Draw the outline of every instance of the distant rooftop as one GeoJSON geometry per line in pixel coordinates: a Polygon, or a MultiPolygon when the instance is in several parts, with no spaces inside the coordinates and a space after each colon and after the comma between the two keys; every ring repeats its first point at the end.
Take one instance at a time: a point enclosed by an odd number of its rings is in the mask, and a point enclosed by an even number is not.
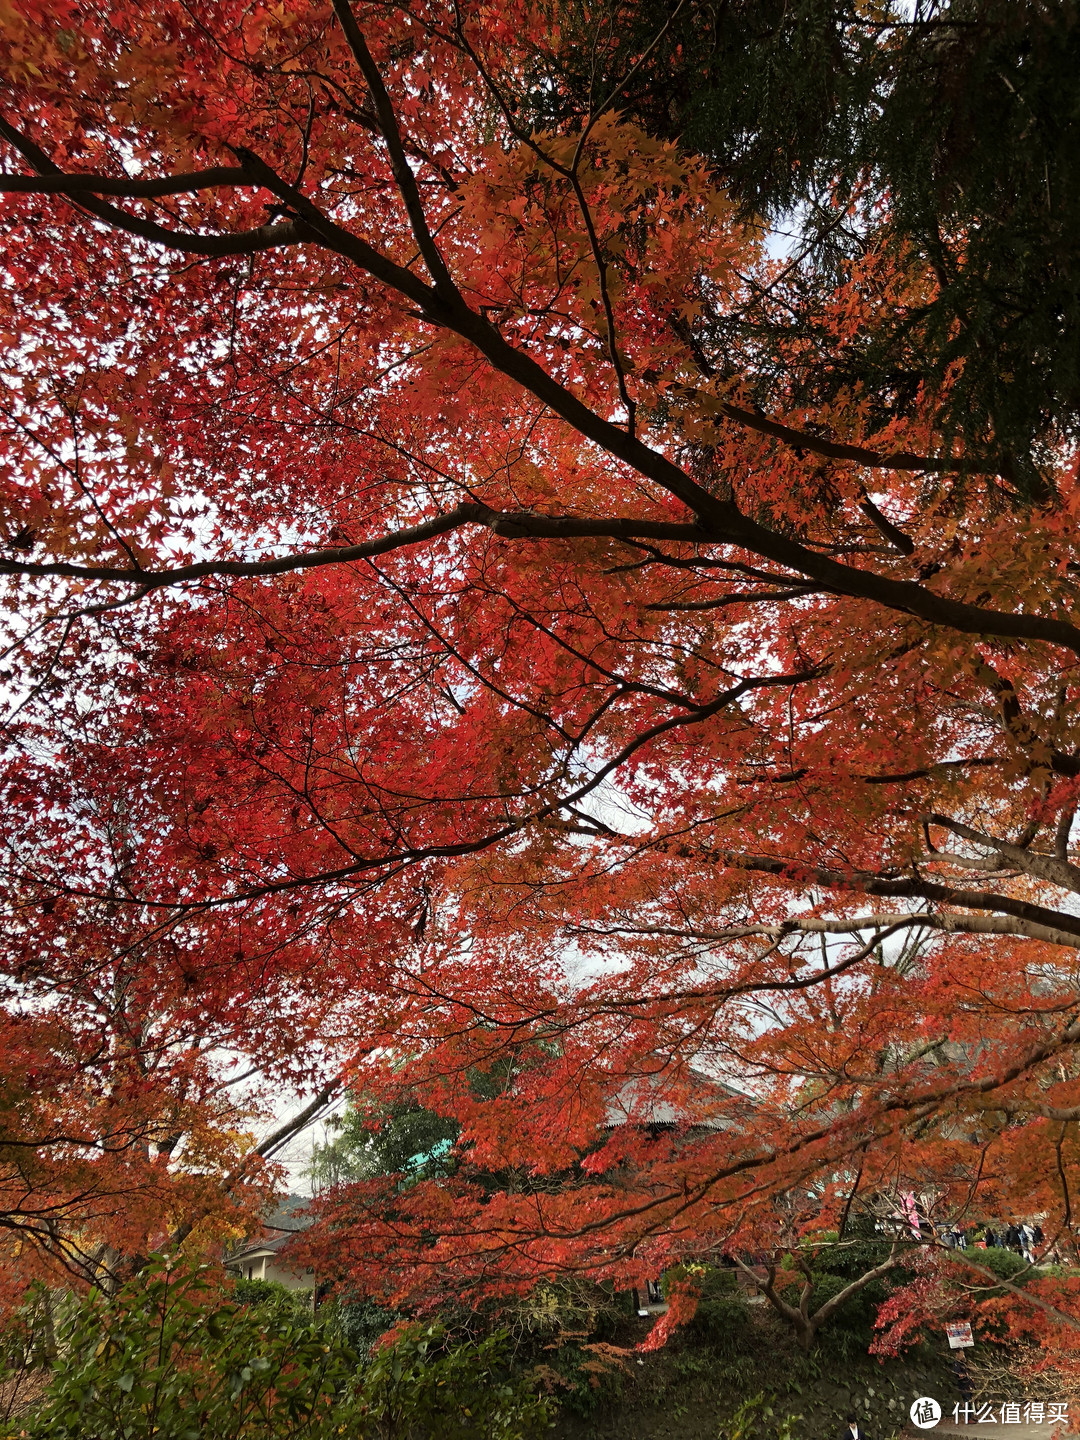
{"type": "Polygon", "coordinates": [[[301,1233],[313,1223],[311,1217],[300,1214],[303,1209],[312,1203],[309,1197],[290,1194],[283,1200],[264,1218],[260,1234],[240,1242],[239,1247],[228,1255],[227,1263],[232,1265],[252,1256],[279,1252],[295,1234],[301,1233]]]}
{"type": "Polygon", "coordinates": [[[650,1127],[688,1125],[724,1131],[733,1127],[757,1104],[751,1097],[718,1079],[692,1067],[677,1074],[664,1070],[633,1077],[622,1085],[607,1106],[605,1120],[606,1129],[631,1124],[650,1127]]]}

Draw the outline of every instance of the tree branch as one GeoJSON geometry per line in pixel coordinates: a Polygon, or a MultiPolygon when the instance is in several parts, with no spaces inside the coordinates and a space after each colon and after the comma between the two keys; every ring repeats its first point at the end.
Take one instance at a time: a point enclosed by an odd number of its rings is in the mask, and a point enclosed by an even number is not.
{"type": "Polygon", "coordinates": [[[901,1256],[901,1248],[898,1243],[894,1243],[888,1257],[880,1264],[856,1279],[819,1307],[810,1318],[816,1332],[850,1298],[887,1273],[899,1264],[901,1256]]]}
{"type": "MultiPolygon", "coordinates": [[[[316,1119],[320,1113],[341,1089],[345,1079],[339,1075],[325,1085],[308,1104],[269,1134],[240,1161],[217,1185],[218,1193],[228,1195],[247,1178],[253,1158],[268,1159],[316,1119]]],[[[182,1244],[202,1217],[202,1213],[187,1217],[169,1236],[169,1247],[175,1248],[182,1244]]]]}
{"type": "MultiPolygon", "coordinates": [[[[83,200],[83,208],[106,222],[171,248],[209,255],[247,253],[272,246],[315,241],[340,254],[418,306],[425,319],[466,339],[501,373],[517,383],[583,435],[676,497],[700,518],[702,543],[736,545],[809,577],[835,593],[866,599],[889,609],[966,634],[1046,641],[1080,654],[1080,630],[1071,623],[1048,617],[990,610],[935,593],[923,585],[840,563],[745,517],[733,502],[714,497],[671,459],[597,413],[549,375],[532,357],[512,346],[486,318],[470,309],[458,294],[449,299],[359,237],[337,225],[253,153],[237,149],[247,173],[290,206],[301,219],[234,235],[191,236],[137,219],[95,200],[83,200]]],[[[43,173],[60,173],[39,148],[1,120],[0,131],[43,173]]],[[[923,468],[923,457],[899,456],[911,468],[923,468]]],[[[957,468],[940,461],[940,468],[957,468]]]]}
{"type": "Polygon", "coordinates": [[[507,539],[646,538],[702,543],[705,533],[696,525],[615,517],[610,520],[571,516],[549,516],[529,511],[501,512],[477,502],[464,502],[449,511],[418,524],[354,545],[324,549],[257,561],[204,561],[167,570],[153,571],[106,565],[82,565],[72,562],[37,562],[0,558],[0,574],[64,577],[136,584],[147,591],[210,577],[261,577],[375,557],[426,542],[470,524],[485,526],[495,534],[507,539]]]}
{"type": "Polygon", "coordinates": [[[449,272],[430,231],[416,181],[405,154],[396,117],[382,78],[354,16],[348,0],[332,0],[334,10],[351,51],[364,77],[374,108],[379,130],[386,145],[392,172],[406,209],[412,233],[439,295],[446,301],[461,301],[460,293],[449,272]]]}
{"type": "MultiPolygon", "coordinates": [[[[138,217],[84,194],[78,200],[79,208],[112,227],[178,251],[209,256],[223,256],[254,253],[260,250],[297,243],[306,238],[292,221],[264,226],[234,234],[202,235],[176,231],[138,217]]],[[[0,116],[0,134],[43,176],[69,180],[36,144],[0,116]]],[[[260,183],[250,178],[246,184],[260,183]]],[[[66,198],[75,199],[73,193],[66,198]]]]}
{"type": "Polygon", "coordinates": [[[1031,876],[1080,894],[1080,868],[1064,858],[1043,854],[998,838],[942,814],[931,812],[926,817],[928,822],[985,848],[991,849],[1017,869],[1031,876]]]}
{"type": "Polygon", "coordinates": [[[768,856],[716,853],[714,859],[732,867],[821,885],[835,891],[853,891],[869,895],[930,900],[945,905],[999,912],[1023,923],[1021,928],[1001,930],[993,917],[957,917],[947,913],[924,917],[922,922],[946,932],[956,929],[969,933],[1010,933],[1075,948],[1080,940],[1080,917],[992,892],[971,890],[945,885],[919,877],[890,878],[831,870],[768,856]]]}
{"type": "MultiPolygon", "coordinates": [[[[718,406],[721,413],[743,426],[777,438],[792,447],[830,458],[853,461],[869,468],[935,473],[959,473],[1008,477],[1001,467],[970,461],[963,457],[932,457],[904,451],[882,453],[860,446],[834,441],[792,427],[771,419],[763,414],[727,403],[718,406]]],[[[903,553],[913,553],[913,545],[903,553]]]]}
{"type": "Polygon", "coordinates": [[[30,176],[0,172],[0,193],[21,193],[70,195],[86,193],[133,198],[152,198],[191,192],[218,187],[254,187],[258,184],[240,167],[213,167],[205,170],[155,178],[114,177],[97,174],[53,173],[30,176]]]}

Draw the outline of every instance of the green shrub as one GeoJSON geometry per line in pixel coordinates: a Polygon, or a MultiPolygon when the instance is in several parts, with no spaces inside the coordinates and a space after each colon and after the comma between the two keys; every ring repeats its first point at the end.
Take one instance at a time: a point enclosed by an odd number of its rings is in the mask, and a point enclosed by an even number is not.
{"type": "Polygon", "coordinates": [[[1028,1269],[1028,1265],[1022,1256],[1010,1250],[998,1247],[982,1249],[975,1247],[967,1247],[961,1253],[983,1268],[990,1271],[1000,1279],[1010,1279],[1020,1271],[1028,1269]]]}
{"type": "Polygon", "coordinates": [[[665,1271],[660,1283],[665,1298],[669,1297],[675,1284],[689,1281],[697,1288],[702,1298],[708,1300],[722,1296],[738,1294],[737,1273],[734,1268],[701,1264],[679,1264],[665,1271]]]}
{"type": "Polygon", "coordinates": [[[848,1280],[856,1279],[887,1259],[892,1249],[892,1238],[878,1234],[870,1216],[852,1216],[845,1231],[844,1240],[840,1240],[836,1232],[825,1232],[806,1242],[806,1248],[811,1254],[811,1263],[813,1271],[841,1276],[848,1280]]]}
{"type": "MultiPolygon", "coordinates": [[[[891,1291],[889,1274],[865,1286],[846,1301],[820,1329],[817,1344],[821,1351],[835,1362],[846,1365],[859,1356],[866,1356],[875,1334],[874,1326],[879,1307],[891,1291]]],[[[851,1282],[847,1275],[814,1270],[814,1286],[810,1304],[811,1314],[830,1301],[851,1282]]]]}
{"type": "Polygon", "coordinates": [[[262,1310],[269,1310],[301,1320],[310,1319],[313,1315],[312,1291],[308,1289],[292,1290],[277,1282],[260,1279],[238,1279],[233,1287],[232,1298],[237,1304],[262,1310]]]}
{"type": "MultiPolygon", "coordinates": [[[[1026,1261],[1014,1252],[1000,1247],[979,1248],[969,1246],[959,1253],[1001,1280],[1011,1280],[1025,1270],[1028,1279],[1037,1277],[1041,1272],[1029,1269],[1026,1261]]],[[[996,1299],[1009,1293],[1004,1286],[997,1285],[963,1266],[957,1265],[955,1273],[955,1284],[967,1300],[974,1298],[978,1300],[996,1299]],[[972,1291],[971,1287],[985,1287],[972,1291]]],[[[1010,1328],[1005,1316],[993,1316],[982,1313],[979,1322],[979,1339],[1007,1342],[1010,1328]]],[[[1023,1285],[1026,1281],[1020,1278],[1017,1283],[1023,1285]]]]}
{"type": "Polygon", "coordinates": [[[337,1322],[343,1339],[362,1359],[367,1359],[376,1343],[402,1318],[396,1313],[367,1299],[340,1302],[336,1307],[337,1322]]]}
{"type": "Polygon", "coordinates": [[[547,1405],[506,1374],[504,1333],[475,1344],[449,1346],[443,1328],[413,1326],[378,1351],[364,1369],[333,1323],[290,1314],[274,1294],[269,1303],[238,1305],[209,1267],[188,1268],[155,1256],[150,1265],[112,1300],[95,1293],[79,1304],[59,1337],[58,1355],[45,1398],[33,1419],[22,1421],[29,1440],[280,1440],[406,1440],[436,1434],[443,1440],[523,1440],[541,1434],[550,1424],[547,1405]]]}
{"type": "Polygon", "coordinates": [[[764,1440],[768,1437],[773,1437],[777,1440],[793,1440],[798,1425],[804,1416],[791,1413],[779,1414],[775,1408],[777,1397],[763,1392],[743,1401],[726,1423],[721,1424],[718,1433],[718,1440],[764,1440]]]}
{"type": "Polygon", "coordinates": [[[187,1268],[158,1256],[112,1299],[95,1292],[77,1306],[58,1338],[58,1356],[44,1402],[26,1428],[32,1440],[84,1440],[107,1436],[130,1440],[284,1440],[328,1437],[355,1371],[355,1357],[343,1346],[333,1344],[318,1325],[270,1310],[241,1306],[225,1296],[209,1267],[187,1268]]]}
{"type": "Polygon", "coordinates": [[[438,1440],[527,1440],[542,1435],[551,1425],[550,1407],[544,1399],[531,1394],[523,1380],[510,1377],[507,1366],[507,1337],[501,1332],[478,1343],[448,1346],[444,1327],[414,1325],[398,1334],[393,1344],[378,1349],[363,1372],[363,1380],[349,1413],[357,1428],[344,1432],[364,1440],[407,1440],[438,1436],[438,1440]]]}
{"type": "MultiPolygon", "coordinates": [[[[590,1282],[578,1277],[565,1277],[541,1282],[509,1304],[500,1306],[496,1313],[499,1323],[505,1324],[513,1339],[517,1363],[537,1362],[547,1364],[551,1355],[564,1346],[573,1346],[579,1342],[609,1343],[618,1341],[633,1324],[635,1309],[630,1292],[616,1292],[612,1286],[590,1282]]],[[[475,1322],[486,1318],[481,1309],[461,1319],[475,1322]]],[[[443,1312],[448,1324],[453,1324],[452,1312],[443,1312]]]]}
{"type": "Polygon", "coordinates": [[[1051,1262],[1040,1266],[1032,1273],[1043,1277],[1063,1279],[1061,1278],[1076,1279],[1080,1274],[1080,1270],[1077,1266],[1051,1262]]]}
{"type": "Polygon", "coordinates": [[[599,1289],[605,1302],[598,1306],[593,1325],[593,1337],[599,1341],[608,1342],[616,1340],[626,1329],[627,1325],[632,1321],[636,1313],[632,1292],[628,1291],[615,1291],[611,1286],[601,1285],[599,1289]]]}
{"type": "Polygon", "coordinates": [[[668,1298],[676,1284],[689,1282],[697,1289],[699,1296],[697,1308],[687,1327],[687,1332],[691,1339],[705,1345],[718,1357],[731,1358],[748,1353],[753,1348],[750,1328],[750,1311],[744,1295],[738,1290],[735,1268],[698,1264],[672,1266],[664,1275],[662,1281],[663,1292],[668,1298]]]}
{"type": "Polygon", "coordinates": [[[552,1389],[557,1391],[561,1404],[571,1412],[583,1418],[587,1418],[618,1403],[625,1389],[625,1373],[617,1364],[587,1347],[571,1343],[565,1343],[550,1351],[541,1367],[552,1389]]]}
{"type": "Polygon", "coordinates": [[[728,1358],[750,1353],[754,1347],[750,1310],[747,1301],[739,1294],[720,1294],[710,1298],[702,1298],[688,1328],[692,1337],[705,1344],[718,1356],[728,1358]]]}

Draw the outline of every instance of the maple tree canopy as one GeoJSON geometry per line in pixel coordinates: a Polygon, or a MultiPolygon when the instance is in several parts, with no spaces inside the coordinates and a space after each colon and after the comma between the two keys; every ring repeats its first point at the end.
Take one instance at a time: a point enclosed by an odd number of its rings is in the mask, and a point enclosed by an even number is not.
{"type": "Polygon", "coordinates": [[[12,1276],[59,1259],[85,1271],[204,1226],[235,1224],[288,1125],[255,1148],[247,1133],[283,1083],[314,1091],[309,1116],[339,1087],[415,1098],[461,1123],[454,1173],[401,1188],[371,1180],[334,1193],[322,1242],[339,1272],[404,1297],[521,1284],[560,1266],[625,1280],[683,1253],[760,1249],[898,1190],[936,1196],[940,1214],[1041,1215],[1048,1242],[1068,1231],[1076,1150],[1080,866],[1071,840],[1080,787],[1078,478],[1066,420],[1042,419],[1038,486],[1023,485],[984,417],[977,441],[946,419],[966,373],[963,348],[911,382],[858,356],[938,297],[948,278],[890,226],[886,194],[832,195],[836,216],[882,216],[811,285],[813,258],[775,254],[763,224],[700,154],[624,113],[614,92],[540,126],[514,97],[563,44],[557,17],[525,0],[472,5],[23,0],[3,9],[3,366],[0,531],[10,645],[4,661],[5,1082],[0,1182],[12,1276]]]}

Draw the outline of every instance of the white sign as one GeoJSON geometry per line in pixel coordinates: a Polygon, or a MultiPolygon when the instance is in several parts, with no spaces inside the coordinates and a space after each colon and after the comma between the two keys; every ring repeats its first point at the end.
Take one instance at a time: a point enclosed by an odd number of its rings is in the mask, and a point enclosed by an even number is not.
{"type": "Polygon", "coordinates": [[[946,1324],[945,1328],[949,1343],[951,1350],[973,1347],[974,1343],[970,1322],[958,1322],[956,1323],[946,1324]]]}

